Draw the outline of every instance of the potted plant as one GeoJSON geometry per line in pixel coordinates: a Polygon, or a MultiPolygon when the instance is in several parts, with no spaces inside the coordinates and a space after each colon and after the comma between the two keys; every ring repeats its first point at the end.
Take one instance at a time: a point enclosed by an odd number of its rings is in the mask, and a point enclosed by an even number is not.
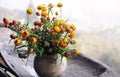
{"type": "Polygon", "coordinates": [[[29,50],[21,52],[18,51],[18,54],[19,58],[27,58],[30,56],[28,55],[34,54],[36,55],[34,61],[34,68],[38,75],[46,77],[56,77],[60,75],[65,71],[67,64],[66,58],[69,59],[71,54],[75,54],[75,55],[79,54],[79,51],[76,49],[72,49],[71,46],[77,43],[76,42],[75,39],[74,41],[76,27],[72,24],[70,24],[67,22],[69,21],[62,18],[62,8],[63,4],[61,3],[56,4],[58,5],[54,5],[50,3],[50,4],[47,5],[43,4],[37,6],[37,9],[36,16],[39,17],[39,20],[35,20],[33,24],[31,24],[35,26],[30,27],[30,25],[29,16],[34,12],[31,7],[26,10],[27,16],[27,23],[21,24],[21,22],[16,20],[8,20],[7,18],[3,18],[4,26],[16,32],[16,34],[11,34],[10,37],[13,41],[14,39],[15,50],[25,47],[29,50]],[[59,10],[54,12],[54,8],[59,8],[59,10]]]}

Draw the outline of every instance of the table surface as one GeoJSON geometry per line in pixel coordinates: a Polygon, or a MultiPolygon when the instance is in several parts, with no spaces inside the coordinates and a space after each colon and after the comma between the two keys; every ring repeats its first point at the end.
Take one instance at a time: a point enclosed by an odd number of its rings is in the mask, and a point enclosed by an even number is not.
{"type": "MultiPolygon", "coordinates": [[[[82,54],[80,54],[77,56],[72,57],[72,60],[70,61],[68,61],[68,65],[66,71],[60,76],[63,77],[115,77],[115,74],[113,70],[109,67],[105,65],[100,62],[90,58],[82,54]]],[[[29,57],[27,61],[27,59],[22,59],[18,58],[17,53],[16,54],[13,50],[13,46],[6,46],[5,48],[0,50],[1,54],[4,55],[4,57],[3,55],[5,61],[11,69],[15,71],[18,75],[19,76],[26,77],[30,76],[28,77],[38,77],[36,73],[33,68],[33,62],[34,58],[31,54],[30,59],[29,57]],[[27,66],[26,64],[27,62],[27,66]]]]}
{"type": "MultiPolygon", "coordinates": [[[[116,72],[114,71],[108,66],[101,62],[97,60],[82,54],[78,54],[80,55],[73,57],[73,60],[72,61],[68,61],[68,65],[66,71],[60,76],[63,77],[116,77],[116,72]]],[[[16,54],[13,50],[14,48],[13,49],[13,45],[12,43],[8,44],[9,38],[10,40],[9,36],[5,36],[8,35],[12,32],[8,29],[2,28],[0,28],[0,53],[2,54],[5,61],[11,69],[17,73],[19,75],[17,76],[28,77],[38,77],[38,76],[34,70],[33,67],[33,62],[34,58],[32,55],[29,59],[28,57],[28,62],[26,66],[26,64],[27,60],[20,59],[16,54]]]]}

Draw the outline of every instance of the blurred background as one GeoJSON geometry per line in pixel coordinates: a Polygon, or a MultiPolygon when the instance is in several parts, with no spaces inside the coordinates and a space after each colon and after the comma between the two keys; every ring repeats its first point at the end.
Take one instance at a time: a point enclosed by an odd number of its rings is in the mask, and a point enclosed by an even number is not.
{"type": "MultiPolygon", "coordinates": [[[[26,8],[30,7],[34,9],[35,12],[36,10],[36,6],[40,4],[46,4],[51,3],[55,4],[59,2],[62,2],[63,4],[62,10],[63,16],[63,18],[68,19],[69,19],[69,22],[74,23],[77,27],[76,35],[77,45],[76,45],[80,52],[97,59],[103,62],[111,67],[116,71],[119,73],[120,73],[120,46],[119,48],[120,44],[120,0],[23,0],[0,0],[0,23],[2,22],[2,18],[5,17],[13,19],[21,20],[19,21],[25,22],[26,10],[26,8]]],[[[33,22],[32,20],[36,19],[33,14],[33,16],[31,16],[31,22],[33,22]]],[[[0,37],[2,37],[1,35],[0,37]]]]}

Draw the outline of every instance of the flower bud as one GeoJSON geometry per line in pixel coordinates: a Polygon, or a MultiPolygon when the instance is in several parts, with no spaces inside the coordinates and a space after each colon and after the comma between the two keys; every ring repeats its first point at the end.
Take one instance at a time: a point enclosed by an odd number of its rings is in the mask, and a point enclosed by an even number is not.
{"type": "Polygon", "coordinates": [[[37,14],[35,15],[40,16],[40,13],[38,12],[35,13],[37,14]]]}
{"type": "Polygon", "coordinates": [[[12,33],[10,36],[11,39],[15,39],[15,37],[12,33]]]}
{"type": "Polygon", "coordinates": [[[9,20],[7,18],[3,18],[3,22],[6,24],[9,24],[9,20]]]}
{"type": "Polygon", "coordinates": [[[65,55],[65,57],[70,57],[70,53],[68,52],[66,52],[65,55]]]}
{"type": "Polygon", "coordinates": [[[42,25],[40,20],[38,20],[34,22],[34,25],[37,26],[41,26],[42,25]]]}
{"type": "Polygon", "coordinates": [[[16,20],[13,20],[12,23],[14,25],[16,25],[16,20]]]}
{"type": "Polygon", "coordinates": [[[50,17],[47,17],[47,20],[50,21],[50,17]]]}

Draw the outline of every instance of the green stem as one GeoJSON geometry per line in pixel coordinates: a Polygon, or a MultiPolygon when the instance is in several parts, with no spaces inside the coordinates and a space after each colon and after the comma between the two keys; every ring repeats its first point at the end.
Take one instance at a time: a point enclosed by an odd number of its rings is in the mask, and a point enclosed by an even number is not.
{"type": "Polygon", "coordinates": [[[23,47],[27,47],[27,45],[22,45],[20,46],[15,48],[15,50],[23,47]]]}
{"type": "Polygon", "coordinates": [[[67,32],[64,37],[64,39],[65,39],[68,33],[69,32],[67,32]]]}
{"type": "Polygon", "coordinates": [[[61,17],[60,15],[61,19],[62,17],[62,8],[60,8],[61,17]]]}
{"type": "Polygon", "coordinates": [[[27,15],[27,24],[29,24],[29,15],[27,15]]]}

